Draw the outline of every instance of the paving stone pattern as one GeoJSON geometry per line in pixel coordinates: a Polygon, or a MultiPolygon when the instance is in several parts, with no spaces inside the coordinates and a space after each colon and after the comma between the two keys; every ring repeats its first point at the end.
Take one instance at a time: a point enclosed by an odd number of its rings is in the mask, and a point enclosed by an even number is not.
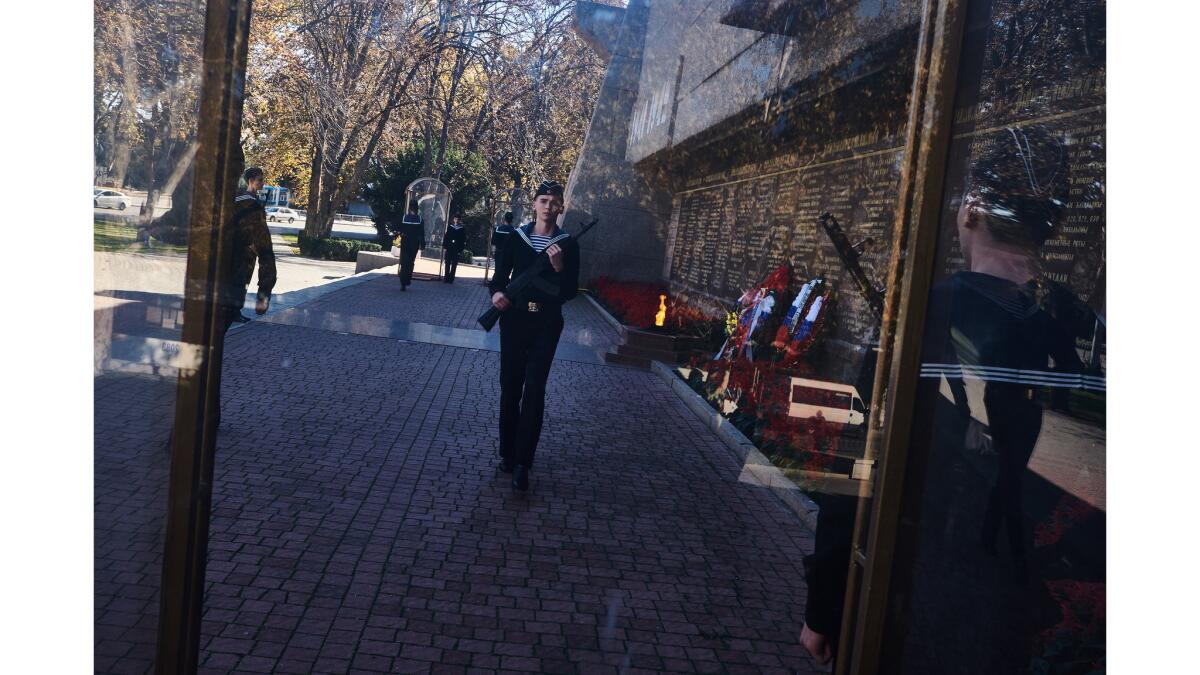
{"type": "Polygon", "coordinates": [[[110,374],[94,379],[95,416],[94,421],[94,665],[96,672],[141,673],[152,670],[155,649],[169,460],[167,446],[173,412],[175,382],[170,379],[138,375],[110,374]]]}
{"type": "MultiPolygon", "coordinates": [[[[516,495],[495,468],[499,354],[493,352],[255,322],[227,339],[201,658],[201,672],[345,673],[350,672],[819,672],[798,642],[805,596],[800,557],[812,548],[811,534],[765,490],[736,481],[740,467],[726,448],[656,375],[625,368],[556,360],[548,386],[547,418],[529,494],[516,495]]],[[[135,423],[168,418],[171,399],[144,379],[97,379],[97,425],[107,416],[115,423],[97,438],[97,672],[147,672],[152,655],[156,584],[167,467],[158,436],[135,423]]],[[[326,295],[327,312],[379,311],[384,283],[367,282],[326,295]]]]}

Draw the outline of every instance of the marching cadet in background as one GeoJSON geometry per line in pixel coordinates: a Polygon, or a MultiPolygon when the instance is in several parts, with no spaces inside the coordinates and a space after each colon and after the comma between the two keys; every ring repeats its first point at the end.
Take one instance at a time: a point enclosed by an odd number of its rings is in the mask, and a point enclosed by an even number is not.
{"type": "Polygon", "coordinates": [[[256,195],[266,182],[262,168],[250,167],[243,174],[247,187],[235,197],[231,231],[233,246],[229,280],[224,289],[222,300],[226,313],[224,320],[226,330],[233,322],[244,323],[252,320],[241,313],[247,289],[252,277],[256,258],[259,266],[258,285],[255,312],[259,315],[265,314],[269,306],[271,292],[277,280],[276,264],[264,207],[256,195]]]}
{"type": "Polygon", "coordinates": [[[576,295],[579,281],[580,253],[577,241],[556,225],[563,210],[563,186],[548,180],[539,186],[533,204],[535,219],[507,236],[497,256],[496,274],[489,285],[493,305],[501,311],[501,393],[499,422],[501,471],[513,473],[512,487],[524,492],[529,486],[528,473],[531,469],[543,422],[546,382],[563,326],[562,304],[576,295]],[[504,294],[509,281],[534,263],[544,251],[551,265],[539,276],[544,283],[531,290],[526,301],[514,303],[504,294]]]}
{"type": "Polygon", "coordinates": [[[447,229],[442,242],[445,260],[444,275],[443,282],[448,283],[453,283],[461,254],[465,248],[466,240],[466,233],[459,216],[455,215],[447,229]]]}
{"type": "MultiPolygon", "coordinates": [[[[514,215],[510,210],[503,215],[503,222],[494,229],[490,242],[492,247],[491,260],[496,260],[508,237],[514,233],[514,229],[512,225],[514,219],[514,215]]],[[[485,270],[485,277],[482,284],[487,285],[490,283],[485,270]]]]}
{"type": "Polygon", "coordinates": [[[406,291],[408,286],[412,284],[412,277],[418,252],[424,248],[425,242],[425,234],[422,220],[418,214],[418,204],[414,201],[409,204],[407,213],[403,218],[400,225],[401,246],[400,261],[398,272],[401,283],[401,290],[406,291]]]}
{"type": "Polygon", "coordinates": [[[503,219],[503,223],[495,228],[491,240],[494,258],[498,256],[508,238],[515,232],[512,224],[514,219],[514,214],[510,211],[504,214],[503,219]]]}

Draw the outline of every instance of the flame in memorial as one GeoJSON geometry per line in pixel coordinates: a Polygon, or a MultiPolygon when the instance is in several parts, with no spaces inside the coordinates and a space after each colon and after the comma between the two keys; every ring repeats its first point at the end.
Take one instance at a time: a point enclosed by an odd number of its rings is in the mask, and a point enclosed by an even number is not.
{"type": "Polygon", "coordinates": [[[655,318],[655,324],[658,328],[664,326],[667,311],[666,309],[665,300],[667,296],[664,294],[660,294],[660,306],[655,318]]]}

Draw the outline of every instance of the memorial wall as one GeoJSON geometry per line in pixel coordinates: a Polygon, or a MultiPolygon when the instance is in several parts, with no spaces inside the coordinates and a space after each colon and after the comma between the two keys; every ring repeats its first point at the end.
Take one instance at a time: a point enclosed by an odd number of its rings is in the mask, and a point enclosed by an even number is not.
{"type": "MultiPolygon", "coordinates": [[[[797,284],[820,278],[827,293],[823,334],[810,359],[815,375],[839,382],[860,382],[865,389],[863,356],[877,343],[878,310],[872,308],[817,219],[826,212],[835,218],[851,244],[861,244],[859,263],[873,287],[882,288],[889,260],[907,102],[911,85],[916,33],[908,15],[894,15],[887,31],[876,29],[874,42],[862,39],[862,25],[852,23],[844,28],[848,43],[862,45],[815,73],[793,64],[793,58],[811,67],[815,60],[801,48],[802,38],[770,36],[781,41],[776,70],[795,77],[745,110],[675,143],[669,151],[674,183],[671,224],[663,275],[674,295],[692,306],[714,314],[728,312],[742,295],[780,265],[789,265],[797,284]]],[[[651,155],[638,166],[651,165],[657,156],[651,155]]],[[[631,155],[640,140],[631,136],[631,155]]]]}
{"type": "Polygon", "coordinates": [[[837,219],[852,241],[869,240],[861,260],[868,277],[881,287],[888,261],[898,179],[899,149],[892,147],[824,161],[789,170],[761,173],[755,164],[738,168],[753,173],[752,177],[686,190],[676,194],[675,237],[670,264],[671,288],[699,305],[727,306],[770,271],[788,262],[804,278],[822,277],[833,289],[841,289],[837,295],[838,310],[832,326],[838,339],[855,344],[871,343],[878,321],[864,297],[859,294],[817,218],[827,211],[837,219]]]}
{"type": "MultiPolygon", "coordinates": [[[[912,438],[893,438],[867,452],[864,432],[878,412],[872,403],[883,289],[891,260],[918,35],[916,0],[718,0],[712,3],[630,0],[622,40],[610,70],[613,97],[598,110],[589,138],[577,169],[584,211],[605,218],[605,202],[615,203],[606,240],[581,245],[604,275],[619,277],[636,258],[636,279],[664,283],[679,314],[701,313],[719,344],[676,371],[759,450],[781,476],[761,482],[819,500],[817,541],[828,545],[818,583],[826,610],[840,612],[855,515],[894,448],[904,448],[902,470],[889,474],[902,494],[893,550],[874,551],[892,567],[892,591],[872,607],[887,614],[878,672],[1104,672],[1106,430],[1105,4],[1100,0],[971,0],[948,8],[966,13],[960,53],[950,50],[958,71],[942,193],[922,195],[942,205],[937,220],[913,225],[936,230],[936,251],[906,268],[933,265],[932,290],[902,299],[902,316],[927,316],[922,340],[902,346],[920,352],[911,419],[912,438]],[[646,217],[623,207],[629,199],[641,199],[646,217]]],[[[837,621],[821,627],[836,639],[837,621]]]]}

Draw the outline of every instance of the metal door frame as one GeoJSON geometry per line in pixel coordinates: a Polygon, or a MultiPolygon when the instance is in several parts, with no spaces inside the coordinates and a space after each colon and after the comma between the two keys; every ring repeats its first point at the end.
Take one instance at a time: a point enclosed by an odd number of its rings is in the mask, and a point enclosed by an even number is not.
{"type": "Polygon", "coordinates": [[[203,44],[203,67],[199,107],[194,187],[184,293],[184,321],[181,340],[192,360],[181,367],[177,385],[162,572],[155,669],[158,674],[195,673],[198,666],[217,428],[219,417],[221,367],[225,329],[217,291],[229,270],[230,253],[225,228],[233,207],[241,161],[240,134],[252,0],[207,0],[203,44]]]}
{"type": "Polygon", "coordinates": [[[881,331],[879,359],[872,396],[871,424],[868,433],[865,458],[879,460],[873,499],[860,500],[852,543],[836,674],[878,672],[901,502],[920,496],[903,494],[925,319],[932,282],[961,48],[968,0],[925,0],[922,4],[895,225],[881,331]]]}

